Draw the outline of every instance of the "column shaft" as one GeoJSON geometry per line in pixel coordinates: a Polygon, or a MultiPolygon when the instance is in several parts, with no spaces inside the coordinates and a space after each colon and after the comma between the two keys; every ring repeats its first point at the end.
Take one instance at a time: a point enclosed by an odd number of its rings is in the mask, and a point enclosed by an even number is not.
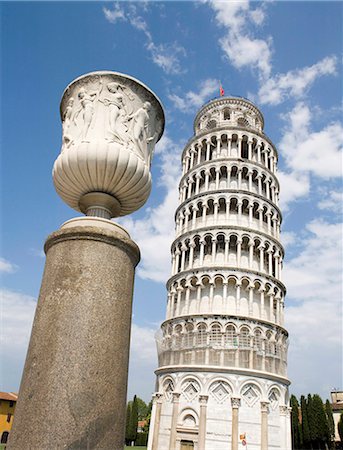
{"type": "Polygon", "coordinates": [[[17,405],[13,427],[8,448],[21,450],[27,448],[38,450],[45,449],[64,448],[122,449],[124,441],[127,381],[131,320],[131,314],[134,268],[139,258],[139,248],[113,224],[113,230],[84,226],[68,226],[51,234],[45,243],[46,263],[17,405]]]}
{"type": "Polygon", "coordinates": [[[169,450],[175,450],[176,442],[176,429],[178,414],[179,404],[179,400],[180,394],[175,392],[173,392],[173,406],[171,424],[170,437],[169,450]]]}

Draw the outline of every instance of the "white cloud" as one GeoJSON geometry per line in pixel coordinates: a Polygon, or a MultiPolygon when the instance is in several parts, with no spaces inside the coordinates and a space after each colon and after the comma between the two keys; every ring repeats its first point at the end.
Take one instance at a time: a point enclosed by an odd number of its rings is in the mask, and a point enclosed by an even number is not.
{"type": "Polygon", "coordinates": [[[279,104],[287,98],[292,97],[297,99],[305,94],[319,77],[326,75],[332,75],[336,74],[337,59],[334,55],[323,59],[314,65],[290,71],[284,74],[279,74],[266,80],[261,86],[259,90],[259,101],[263,104],[270,104],[275,105],[279,104]]]}
{"type": "Polygon", "coordinates": [[[337,122],[330,124],[318,131],[311,131],[311,112],[309,106],[300,101],[284,118],[287,124],[283,137],[279,144],[279,148],[286,160],[287,166],[293,171],[299,173],[305,173],[309,172],[321,178],[327,179],[331,177],[340,177],[342,173],[343,128],[341,124],[337,122]]]}
{"type": "Polygon", "coordinates": [[[18,268],[18,266],[10,262],[4,258],[0,257],[0,273],[11,273],[15,272],[18,268]]]}
{"type": "Polygon", "coordinates": [[[286,248],[293,245],[297,242],[297,237],[295,233],[290,231],[288,232],[282,232],[281,237],[281,241],[283,246],[286,248]]]}
{"type": "Polygon", "coordinates": [[[278,171],[278,176],[280,183],[281,188],[280,195],[280,206],[283,211],[287,211],[290,203],[296,200],[309,194],[310,190],[310,178],[308,174],[294,171],[287,173],[282,171],[278,171]]]}
{"type": "Polygon", "coordinates": [[[259,7],[253,9],[249,0],[235,1],[226,1],[210,0],[207,2],[215,12],[215,18],[219,26],[225,29],[224,35],[219,40],[219,44],[225,55],[234,67],[238,69],[247,68],[253,70],[257,76],[260,84],[258,95],[258,99],[261,104],[267,104],[276,105],[291,97],[298,99],[306,94],[313,84],[319,77],[336,74],[337,58],[333,56],[327,56],[320,61],[310,66],[300,68],[272,76],[272,63],[273,41],[271,36],[260,38],[254,36],[254,28],[262,25],[266,18],[266,8],[269,2],[262,2],[259,7]]]}
{"type": "Polygon", "coordinates": [[[183,112],[194,113],[194,109],[196,109],[202,106],[208,98],[210,96],[219,91],[219,81],[215,79],[206,79],[199,84],[199,91],[189,91],[185,93],[181,96],[176,94],[169,94],[168,97],[172,102],[175,108],[180,110],[183,112]]]}
{"type": "Polygon", "coordinates": [[[315,220],[306,225],[309,235],[304,241],[302,252],[286,264],[284,272],[284,279],[288,288],[288,296],[295,299],[300,300],[308,299],[315,300],[325,299],[325,302],[336,302],[340,303],[341,299],[340,295],[340,280],[342,279],[340,263],[342,262],[342,251],[341,247],[342,237],[342,224],[332,224],[319,220],[315,220]]]}
{"type": "Polygon", "coordinates": [[[120,7],[119,3],[115,3],[112,10],[105,7],[103,7],[103,11],[106,18],[110,23],[115,23],[119,20],[123,20],[126,21],[126,18],[124,10],[120,7]]]}
{"type": "Polygon", "coordinates": [[[297,256],[286,263],[284,268],[283,277],[288,290],[286,302],[286,327],[289,331],[291,342],[289,357],[290,376],[297,380],[298,392],[325,392],[328,384],[332,386],[340,380],[342,371],[342,344],[341,340],[342,326],[342,266],[342,223],[331,224],[322,220],[314,220],[307,225],[307,237],[302,240],[303,246],[297,256]],[[318,380],[322,380],[322,385],[318,385],[318,380]]]}
{"type": "Polygon", "coordinates": [[[132,399],[135,394],[142,398],[148,403],[151,399],[154,390],[154,371],[157,367],[157,354],[155,342],[155,330],[150,327],[139,326],[133,323],[131,330],[130,362],[129,369],[128,392],[128,399],[132,399]]]}
{"type": "Polygon", "coordinates": [[[334,213],[341,214],[342,214],[343,210],[343,192],[333,191],[333,190],[329,192],[327,196],[323,198],[319,201],[317,205],[319,209],[324,210],[329,210],[334,213]]]}
{"type": "Polygon", "coordinates": [[[180,60],[180,56],[182,57],[186,56],[186,52],[184,48],[180,46],[175,43],[169,44],[162,44],[156,45],[152,41],[147,44],[147,49],[150,51],[153,62],[163,69],[167,74],[178,74],[182,73],[186,71],[185,67],[182,67],[180,60]]]}
{"type": "Polygon", "coordinates": [[[152,364],[156,364],[156,357],[157,355],[155,341],[155,336],[156,330],[152,328],[148,327],[141,327],[134,323],[133,322],[131,330],[131,345],[130,349],[131,353],[130,358],[136,362],[136,364],[145,364],[147,363],[152,364]]]}
{"type": "Polygon", "coordinates": [[[2,352],[13,351],[21,351],[26,349],[31,329],[36,303],[36,299],[30,296],[17,292],[4,289],[0,289],[1,303],[1,334],[0,336],[2,352]]]}
{"type": "Polygon", "coordinates": [[[171,75],[174,74],[180,74],[186,72],[185,66],[180,62],[186,55],[186,50],[175,42],[171,43],[162,43],[158,44],[154,41],[147,22],[143,17],[139,15],[138,10],[140,7],[145,13],[147,8],[143,2],[134,4],[129,2],[120,6],[118,2],[114,4],[112,11],[104,6],[103,10],[105,17],[110,23],[115,23],[119,20],[127,21],[135,29],[144,33],[146,40],[145,46],[150,54],[152,61],[166,73],[171,75]]]}
{"type": "Polygon", "coordinates": [[[137,243],[141,250],[142,259],[138,267],[137,274],[144,279],[149,279],[158,282],[166,282],[170,275],[171,267],[170,246],[175,236],[174,225],[174,216],[175,210],[178,204],[178,194],[177,181],[180,177],[181,173],[180,164],[180,146],[171,141],[166,132],[156,147],[156,155],[160,163],[160,169],[159,184],[165,191],[165,195],[161,203],[154,208],[148,209],[143,219],[134,220],[130,217],[121,219],[120,222],[129,232],[132,237],[137,243]]]}
{"type": "Polygon", "coordinates": [[[257,69],[259,77],[264,79],[269,76],[271,71],[272,41],[271,36],[264,40],[256,38],[252,35],[252,29],[254,25],[261,25],[265,19],[264,6],[252,10],[248,0],[234,2],[210,0],[209,3],[215,12],[218,24],[226,29],[226,34],[219,41],[221,48],[234,67],[240,69],[244,67],[248,67],[252,69],[257,69]]]}
{"type": "Polygon", "coordinates": [[[2,390],[17,392],[19,387],[22,372],[31,331],[36,304],[36,299],[30,296],[17,292],[5,289],[0,289],[0,352],[1,370],[0,377],[2,381],[2,390]]]}

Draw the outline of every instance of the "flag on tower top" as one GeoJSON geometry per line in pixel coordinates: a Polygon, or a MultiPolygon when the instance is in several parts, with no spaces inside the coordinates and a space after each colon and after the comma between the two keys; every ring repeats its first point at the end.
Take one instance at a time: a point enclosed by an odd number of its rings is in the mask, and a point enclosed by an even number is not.
{"type": "Polygon", "coordinates": [[[220,96],[224,96],[224,90],[221,84],[220,85],[220,90],[219,88],[220,92],[220,96]]]}

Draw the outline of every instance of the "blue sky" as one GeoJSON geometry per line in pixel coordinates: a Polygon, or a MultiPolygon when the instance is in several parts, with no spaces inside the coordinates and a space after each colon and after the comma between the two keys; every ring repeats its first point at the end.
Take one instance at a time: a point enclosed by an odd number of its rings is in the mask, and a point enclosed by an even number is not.
{"type": "Polygon", "coordinates": [[[204,103],[218,96],[220,80],[227,95],[239,95],[249,98],[258,105],[265,117],[265,131],[279,149],[279,175],[281,183],[281,199],[284,215],[282,238],[286,249],[283,277],[288,289],[286,323],[290,333],[289,376],[292,382],[291,391],[296,394],[312,392],[327,397],[333,387],[342,387],[342,201],[342,22],[342,2],[250,2],[246,0],[241,2],[1,2],[1,57],[2,205],[0,270],[2,277],[1,327],[0,332],[1,390],[18,390],[44,265],[43,244],[47,236],[65,221],[78,215],[63,203],[54,190],[50,171],[61,147],[60,98],[66,85],[81,74],[96,70],[111,70],[129,74],[149,86],[161,98],[166,114],[166,131],[156,150],[152,168],[153,190],[147,204],[138,212],[121,220],[141,248],[142,256],[135,283],[129,390],[130,398],[135,393],[148,401],[154,389],[154,370],[157,366],[154,334],[165,315],[166,299],[165,283],[170,275],[170,245],[173,239],[173,219],[177,201],[177,181],[180,174],[180,156],[184,146],[193,133],[192,126],[196,112],[204,103]]]}

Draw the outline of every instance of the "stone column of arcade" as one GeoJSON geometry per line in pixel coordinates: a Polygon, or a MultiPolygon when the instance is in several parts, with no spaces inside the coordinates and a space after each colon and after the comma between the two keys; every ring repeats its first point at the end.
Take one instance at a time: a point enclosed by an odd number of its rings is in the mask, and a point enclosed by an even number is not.
{"type": "Polygon", "coordinates": [[[46,263],[17,405],[14,423],[9,442],[8,449],[102,449],[121,450],[124,445],[125,414],[134,271],[140,257],[138,248],[125,229],[109,219],[134,212],[146,202],[151,189],[150,163],[155,143],[161,138],[164,127],[164,113],[160,102],[153,92],[134,78],[114,72],[94,72],[80,77],[71,83],[64,92],[61,103],[61,115],[63,126],[62,149],[53,167],[53,181],[58,194],[69,206],[87,215],[69,220],[49,236],[45,244],[46,263]]]}

